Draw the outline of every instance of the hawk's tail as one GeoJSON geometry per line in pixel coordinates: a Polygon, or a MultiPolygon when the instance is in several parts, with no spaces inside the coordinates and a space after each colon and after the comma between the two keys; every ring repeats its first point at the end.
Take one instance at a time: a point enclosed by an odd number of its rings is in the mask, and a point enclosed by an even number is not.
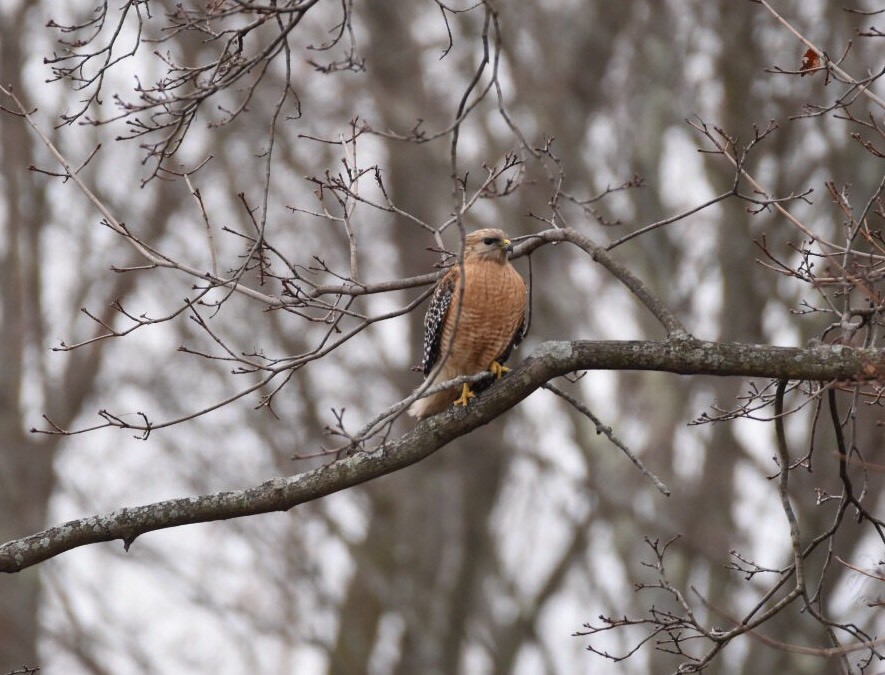
{"type": "MultiPolygon", "coordinates": [[[[459,387],[453,387],[415,401],[408,409],[408,414],[421,420],[430,416],[444,411],[453,404],[458,397],[459,387]]],[[[456,373],[449,373],[445,367],[442,372],[432,373],[428,378],[432,378],[434,383],[441,383],[456,376],[456,373]]]]}

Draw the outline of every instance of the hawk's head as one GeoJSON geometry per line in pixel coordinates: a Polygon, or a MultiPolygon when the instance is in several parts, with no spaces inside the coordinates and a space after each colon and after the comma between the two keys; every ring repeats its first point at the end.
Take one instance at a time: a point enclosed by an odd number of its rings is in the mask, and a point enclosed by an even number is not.
{"type": "Polygon", "coordinates": [[[502,263],[507,262],[507,254],[512,248],[511,243],[505,232],[499,229],[486,228],[475,231],[466,236],[465,259],[477,257],[481,259],[491,260],[502,263]]]}

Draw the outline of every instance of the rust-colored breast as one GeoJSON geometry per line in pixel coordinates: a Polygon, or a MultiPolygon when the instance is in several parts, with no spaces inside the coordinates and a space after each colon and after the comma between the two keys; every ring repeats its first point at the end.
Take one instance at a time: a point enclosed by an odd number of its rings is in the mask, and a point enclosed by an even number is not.
{"type": "Polygon", "coordinates": [[[491,363],[499,358],[511,344],[524,318],[527,295],[525,283],[517,271],[508,263],[502,264],[492,261],[476,261],[465,265],[466,280],[463,299],[460,299],[460,282],[455,286],[453,298],[447,313],[441,348],[443,353],[450,348],[451,371],[461,374],[470,374],[489,369],[491,363]]]}

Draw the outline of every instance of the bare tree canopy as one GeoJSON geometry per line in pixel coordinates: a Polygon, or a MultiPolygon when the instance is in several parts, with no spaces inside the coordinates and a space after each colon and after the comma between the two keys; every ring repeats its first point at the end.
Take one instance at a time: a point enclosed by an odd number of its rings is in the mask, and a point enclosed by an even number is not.
{"type": "MultiPolygon", "coordinates": [[[[885,659],[885,459],[883,455],[885,138],[881,17],[876,3],[703,2],[363,3],[304,0],[123,1],[99,3],[12,2],[0,10],[0,295],[2,364],[0,572],[0,643],[0,672],[734,673],[787,672],[873,674],[885,659]],[[509,275],[506,252],[528,286],[528,312],[517,311],[489,369],[445,379],[420,361],[423,312],[440,279],[468,279],[467,235],[481,227],[505,231],[492,243],[509,275]],[[464,390],[460,404],[416,422],[404,414],[416,401],[464,390]]],[[[454,282],[446,330],[459,331],[464,284],[454,282]]],[[[444,364],[457,341],[446,339],[435,363],[444,364]]]]}

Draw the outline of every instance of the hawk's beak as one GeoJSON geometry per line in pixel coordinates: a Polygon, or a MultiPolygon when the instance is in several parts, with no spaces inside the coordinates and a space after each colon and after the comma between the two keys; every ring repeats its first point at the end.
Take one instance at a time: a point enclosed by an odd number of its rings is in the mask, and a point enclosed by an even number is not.
{"type": "Polygon", "coordinates": [[[509,239],[504,239],[502,243],[502,248],[504,248],[508,253],[512,253],[513,249],[513,245],[509,239]]]}

